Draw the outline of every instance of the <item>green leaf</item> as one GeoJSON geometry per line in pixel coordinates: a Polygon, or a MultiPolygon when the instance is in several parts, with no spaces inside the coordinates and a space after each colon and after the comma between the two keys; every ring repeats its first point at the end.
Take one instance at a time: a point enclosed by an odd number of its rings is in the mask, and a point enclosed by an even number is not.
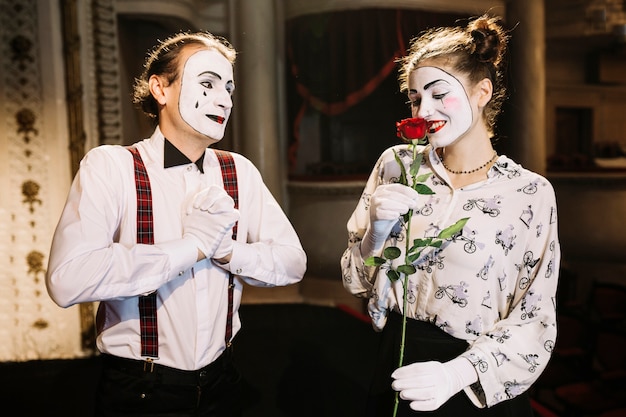
{"type": "Polygon", "coordinates": [[[394,154],[394,157],[401,171],[401,175],[399,181],[399,183],[404,185],[408,185],[406,169],[405,169],[404,165],[401,160],[395,149],[393,150],[394,154]]]}
{"type": "Polygon", "coordinates": [[[423,239],[419,238],[414,240],[413,242],[414,246],[412,247],[425,247],[429,245],[433,240],[433,238],[428,237],[430,238],[425,238],[423,239]]]}
{"type": "Polygon", "coordinates": [[[440,248],[442,246],[443,242],[443,240],[438,240],[433,242],[428,246],[436,248],[440,248]]]}
{"type": "Polygon", "coordinates": [[[388,247],[384,249],[383,253],[384,257],[390,260],[396,259],[397,258],[401,255],[401,251],[399,248],[395,247],[388,247]]]}
{"type": "Polygon", "coordinates": [[[386,274],[392,283],[393,282],[397,281],[400,277],[399,273],[397,271],[393,270],[388,270],[386,274]]]}
{"type": "Polygon", "coordinates": [[[424,184],[420,183],[416,183],[413,185],[413,189],[419,193],[417,194],[427,195],[431,195],[435,194],[435,192],[427,186],[424,184]]]}
{"type": "Polygon", "coordinates": [[[425,182],[433,173],[431,171],[430,173],[426,173],[418,176],[415,178],[415,181],[421,183],[425,182]]]}
{"type": "Polygon", "coordinates": [[[421,165],[421,163],[423,159],[423,155],[424,154],[420,153],[415,156],[415,158],[410,165],[410,169],[409,171],[411,176],[414,177],[416,176],[418,172],[421,165]]]}
{"type": "Polygon", "coordinates": [[[367,266],[378,266],[382,265],[387,261],[383,258],[374,256],[371,256],[364,261],[364,264],[367,266]]]}
{"type": "Polygon", "coordinates": [[[416,272],[416,268],[412,265],[402,265],[398,267],[398,272],[402,273],[408,276],[413,274],[416,272]]]}
{"type": "Polygon", "coordinates": [[[454,224],[446,228],[439,233],[437,237],[443,239],[447,239],[457,234],[461,231],[469,219],[469,217],[461,219],[454,224]]]}

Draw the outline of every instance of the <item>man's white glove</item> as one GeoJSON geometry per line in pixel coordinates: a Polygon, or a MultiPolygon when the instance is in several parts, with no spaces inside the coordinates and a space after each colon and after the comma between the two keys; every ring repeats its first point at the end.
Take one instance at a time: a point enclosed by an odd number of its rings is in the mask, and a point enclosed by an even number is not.
{"type": "Polygon", "coordinates": [[[215,250],[212,258],[218,261],[218,263],[224,263],[230,261],[230,256],[233,251],[234,241],[232,238],[232,233],[228,233],[224,235],[224,236],[221,242],[215,250]]]}
{"type": "Polygon", "coordinates": [[[437,409],[450,398],[461,390],[477,381],[478,376],[471,362],[467,358],[459,357],[444,363],[434,361],[413,363],[399,368],[392,373],[393,382],[391,387],[400,393],[400,398],[410,401],[410,408],[417,411],[432,411],[437,409]]]}
{"type": "Polygon", "coordinates": [[[239,218],[239,211],[234,208],[234,201],[221,187],[213,185],[196,194],[182,219],[183,229],[183,238],[194,240],[199,250],[208,258],[214,257],[218,248],[220,257],[225,256],[232,251],[232,228],[239,218]]]}
{"type": "Polygon", "coordinates": [[[405,214],[411,209],[417,209],[419,194],[410,187],[397,183],[392,184],[384,184],[377,187],[370,199],[369,215],[370,217],[370,225],[363,237],[361,244],[361,254],[364,259],[372,256],[376,256],[380,255],[381,250],[393,227],[398,221],[400,217],[405,214]]]}

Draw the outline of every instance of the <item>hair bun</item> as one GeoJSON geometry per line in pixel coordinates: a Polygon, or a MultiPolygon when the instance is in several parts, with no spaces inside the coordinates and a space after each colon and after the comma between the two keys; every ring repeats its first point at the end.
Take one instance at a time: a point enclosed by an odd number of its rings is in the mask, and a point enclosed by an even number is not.
{"type": "Polygon", "coordinates": [[[479,62],[488,63],[490,62],[496,66],[500,63],[504,50],[506,42],[506,37],[501,27],[496,20],[496,18],[490,18],[482,16],[469,24],[467,29],[469,32],[474,44],[472,53],[479,62]]]}
{"type": "Polygon", "coordinates": [[[475,45],[474,53],[479,61],[484,63],[491,62],[495,63],[498,53],[497,46],[499,42],[497,37],[482,30],[478,29],[472,31],[470,33],[475,45]]]}

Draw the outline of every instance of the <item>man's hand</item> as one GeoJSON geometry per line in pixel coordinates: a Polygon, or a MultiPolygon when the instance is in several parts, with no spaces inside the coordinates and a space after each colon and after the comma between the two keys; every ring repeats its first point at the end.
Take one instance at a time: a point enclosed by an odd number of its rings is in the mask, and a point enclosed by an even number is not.
{"type": "Polygon", "coordinates": [[[232,228],[239,218],[239,211],[235,209],[233,199],[220,187],[213,185],[195,195],[183,218],[183,238],[194,240],[203,257],[210,258],[214,257],[216,250],[220,247],[220,257],[224,257],[232,251],[232,238],[230,233],[232,228]],[[224,240],[226,245],[220,246],[224,240]]]}
{"type": "Polygon", "coordinates": [[[224,264],[230,262],[233,249],[233,244],[234,240],[232,238],[231,234],[226,234],[223,238],[221,242],[216,249],[212,258],[220,264],[224,264]]]}
{"type": "Polygon", "coordinates": [[[400,392],[400,398],[410,401],[410,408],[417,411],[432,411],[437,409],[450,398],[464,388],[479,380],[477,374],[469,359],[459,357],[444,363],[434,361],[413,363],[402,367],[393,372],[392,376],[395,380],[392,384],[393,389],[400,392]]]}

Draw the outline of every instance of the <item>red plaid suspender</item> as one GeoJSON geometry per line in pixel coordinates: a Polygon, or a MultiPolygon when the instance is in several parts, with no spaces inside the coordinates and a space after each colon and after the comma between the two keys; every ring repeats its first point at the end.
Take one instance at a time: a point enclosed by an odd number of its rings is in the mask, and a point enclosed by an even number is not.
{"type": "MultiPolygon", "coordinates": [[[[239,209],[238,198],[238,190],[236,168],[232,155],[229,152],[220,150],[214,150],[220,164],[225,191],[233,198],[235,204],[235,208],[239,209]]],[[[232,330],[233,308],[234,276],[231,272],[229,275],[228,296],[228,308],[225,341],[227,347],[231,346],[232,330]]],[[[235,240],[237,235],[237,222],[233,227],[232,239],[235,240]]]]}
{"type": "MultiPolygon", "coordinates": [[[[137,199],[137,243],[146,244],[154,244],[154,235],[151,191],[149,178],[142,159],[137,149],[130,146],[129,150],[133,156],[137,199]]],[[[139,301],[141,344],[142,356],[152,358],[158,358],[158,346],[157,306],[156,291],[146,296],[140,296],[139,301]]],[[[233,198],[236,208],[238,208],[238,192],[236,168],[232,156],[228,151],[214,150],[220,164],[225,191],[233,198]]],[[[228,307],[225,340],[227,347],[231,344],[232,333],[234,277],[230,272],[228,290],[228,307]]],[[[232,239],[236,239],[237,231],[237,222],[233,227],[232,239]]]]}
{"type": "MultiPolygon", "coordinates": [[[[153,223],[152,200],[150,182],[142,159],[137,149],[130,147],[129,150],[133,156],[137,199],[137,243],[142,244],[154,244],[154,232],[153,223]]],[[[156,291],[148,295],[139,297],[140,326],[141,338],[141,353],[143,357],[158,358],[158,343],[157,306],[156,291]]]]}

